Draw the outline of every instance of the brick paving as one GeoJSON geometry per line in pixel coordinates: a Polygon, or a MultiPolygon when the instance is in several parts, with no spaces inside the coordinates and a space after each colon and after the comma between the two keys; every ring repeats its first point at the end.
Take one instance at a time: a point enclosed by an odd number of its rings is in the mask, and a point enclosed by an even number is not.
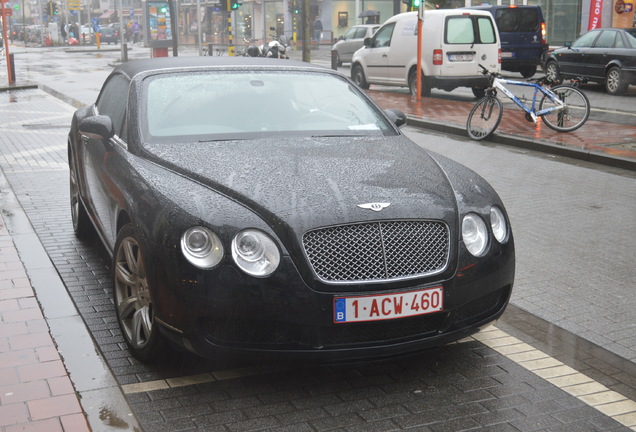
{"type": "MultiPolygon", "coordinates": [[[[553,145],[557,145],[614,156],[632,159],[636,159],[636,117],[634,121],[634,125],[613,123],[605,121],[594,120],[592,116],[580,129],[565,133],[557,132],[547,127],[540,121],[536,124],[525,119],[525,114],[517,106],[507,102],[504,106],[503,118],[495,134],[507,134],[553,145]]],[[[465,127],[467,117],[475,102],[448,100],[442,100],[434,98],[423,98],[418,102],[415,97],[407,94],[374,90],[373,86],[368,92],[371,97],[384,108],[398,107],[410,116],[465,127]]]]}
{"type": "Polygon", "coordinates": [[[63,431],[90,431],[74,388],[50,334],[49,330],[28,277],[1,215],[0,216],[0,427],[3,432],[32,431],[52,432],[63,431]]]}

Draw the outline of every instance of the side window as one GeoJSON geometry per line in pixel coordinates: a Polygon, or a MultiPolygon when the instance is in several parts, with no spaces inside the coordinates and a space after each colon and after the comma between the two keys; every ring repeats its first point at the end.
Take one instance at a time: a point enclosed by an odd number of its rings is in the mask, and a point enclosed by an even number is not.
{"type": "Polygon", "coordinates": [[[620,33],[618,32],[617,31],[615,43],[614,47],[617,48],[625,48],[628,46],[626,46],[620,33]]]}
{"type": "Polygon", "coordinates": [[[372,44],[373,48],[385,47],[389,47],[390,45],[392,34],[395,26],[395,22],[385,26],[380,29],[375,35],[372,44]]]}
{"type": "Polygon", "coordinates": [[[590,31],[582,36],[574,42],[571,46],[574,48],[580,48],[591,47],[594,41],[598,35],[600,31],[590,31]]]}
{"type": "Polygon", "coordinates": [[[365,38],[367,30],[367,29],[363,27],[361,28],[357,28],[356,31],[354,38],[358,39],[362,39],[365,38]]]}
{"type": "Polygon", "coordinates": [[[354,27],[347,31],[344,37],[345,40],[355,38],[356,30],[358,30],[354,27]]]}
{"type": "Polygon", "coordinates": [[[625,31],[624,35],[626,36],[628,41],[631,46],[631,48],[636,48],[636,29],[631,29],[627,31],[625,31]]]}
{"type": "Polygon", "coordinates": [[[127,78],[122,75],[115,75],[110,78],[101,90],[99,97],[96,103],[97,110],[100,115],[106,115],[110,117],[112,121],[117,135],[125,139],[126,128],[125,121],[125,117],[127,106],[129,82],[127,78]]]}
{"type": "Polygon", "coordinates": [[[616,37],[616,31],[603,31],[599,37],[596,41],[594,45],[595,48],[609,48],[613,47],[616,37]]]}
{"type": "Polygon", "coordinates": [[[479,38],[481,43],[487,44],[491,44],[496,43],[497,39],[496,40],[495,30],[491,19],[487,17],[477,17],[477,23],[479,31],[479,38]]]}

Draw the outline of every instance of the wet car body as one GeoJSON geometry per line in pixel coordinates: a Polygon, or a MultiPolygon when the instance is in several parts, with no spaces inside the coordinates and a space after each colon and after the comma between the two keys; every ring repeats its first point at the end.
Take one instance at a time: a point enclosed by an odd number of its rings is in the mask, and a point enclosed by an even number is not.
{"type": "MultiPolygon", "coordinates": [[[[76,233],[86,235],[85,223],[89,220],[114,258],[113,277],[117,282],[123,232],[143,254],[137,274],[145,286],[128,299],[139,309],[152,310],[146,317],[154,332],[196,353],[211,357],[223,354],[301,357],[324,361],[387,357],[415,352],[466,337],[501,316],[508,302],[514,279],[514,245],[511,232],[498,242],[490,231],[493,206],[499,209],[508,224],[503,203],[487,182],[468,169],[444,157],[427,152],[400,133],[384,114],[347,78],[334,71],[296,62],[275,63],[262,59],[223,59],[205,58],[144,60],[119,66],[107,81],[118,80],[128,102],[124,117],[120,134],[109,134],[104,112],[98,112],[105,89],[95,105],[76,111],[69,136],[69,162],[71,170],[71,195],[76,233]],[[327,76],[343,81],[357,97],[363,98],[386,127],[382,133],[340,134],[297,131],[248,134],[245,139],[180,140],[149,140],[144,130],[146,83],[163,75],[217,71],[308,74],[308,78],[327,76]],[[280,259],[273,273],[264,276],[247,273],[235,257],[237,236],[254,229],[273,241],[280,259]],[[214,231],[225,254],[212,268],[197,268],[184,254],[184,233],[196,225],[214,231]],[[467,251],[461,229],[468,213],[484,220],[488,228],[487,250],[477,257],[467,251]],[[351,316],[359,300],[361,321],[344,320],[339,312],[343,306],[351,316]]],[[[149,361],[156,352],[136,345],[133,336],[132,353],[149,361]]],[[[250,123],[249,107],[238,102],[234,115],[250,123]]],[[[116,306],[123,311],[125,302],[115,297],[116,306]]],[[[255,93],[265,86],[256,82],[255,93]]]]}
{"type": "Polygon", "coordinates": [[[120,40],[119,36],[119,32],[117,29],[109,27],[104,27],[100,29],[100,42],[109,44],[114,43],[118,43],[120,40]]]}
{"type": "Polygon", "coordinates": [[[337,55],[336,61],[338,66],[340,66],[345,62],[350,63],[352,59],[354,52],[363,47],[365,38],[372,37],[376,30],[380,28],[380,24],[362,24],[351,27],[342,38],[335,43],[332,48],[332,51],[336,51],[337,55]]]}
{"type": "Polygon", "coordinates": [[[546,75],[552,80],[557,81],[582,77],[594,82],[604,83],[608,94],[624,94],[627,90],[629,85],[636,85],[636,29],[601,28],[589,31],[572,43],[565,46],[551,51],[547,54],[545,66],[546,75]]]}

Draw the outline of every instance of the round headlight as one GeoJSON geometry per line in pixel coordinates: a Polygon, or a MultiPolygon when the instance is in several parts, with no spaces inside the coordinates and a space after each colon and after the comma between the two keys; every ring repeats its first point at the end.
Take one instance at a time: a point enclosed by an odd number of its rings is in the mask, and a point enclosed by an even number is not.
{"type": "Polygon", "coordinates": [[[181,239],[181,245],[182,253],[188,261],[198,268],[207,269],[211,268],[219,264],[223,257],[224,253],[224,249],[218,236],[210,230],[204,227],[192,227],[184,232],[181,239]]]}
{"type": "Polygon", "coordinates": [[[502,211],[497,207],[493,206],[490,211],[490,218],[491,226],[495,239],[500,243],[505,243],[507,240],[507,236],[508,230],[506,221],[502,211]]]}
{"type": "Polygon", "coordinates": [[[482,219],[477,214],[469,213],[464,218],[462,224],[462,237],[468,251],[474,256],[478,257],[484,254],[488,245],[488,233],[486,225],[482,219]]]}
{"type": "Polygon", "coordinates": [[[275,271],[280,262],[280,253],[274,241],[267,235],[260,231],[251,229],[242,231],[235,236],[232,242],[232,257],[241,270],[250,275],[257,277],[264,277],[269,275],[275,271]]]}

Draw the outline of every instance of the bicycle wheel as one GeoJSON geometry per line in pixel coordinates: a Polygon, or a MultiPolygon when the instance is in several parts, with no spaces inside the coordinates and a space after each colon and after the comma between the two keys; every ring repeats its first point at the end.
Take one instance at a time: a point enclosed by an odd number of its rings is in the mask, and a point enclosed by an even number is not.
{"type": "MultiPolygon", "coordinates": [[[[587,97],[580,89],[567,85],[552,86],[552,90],[565,104],[565,109],[558,111],[556,110],[551,113],[545,114],[541,116],[544,123],[550,128],[556,131],[563,132],[567,132],[575,130],[581,127],[587,120],[590,114],[590,105],[587,97]]],[[[550,98],[544,95],[539,106],[539,110],[547,109],[556,105],[550,98]]]]}
{"type": "Polygon", "coordinates": [[[483,140],[490,136],[497,128],[501,120],[503,112],[503,107],[501,102],[497,97],[491,96],[485,96],[476,103],[469,114],[467,121],[467,130],[469,137],[475,140],[483,140]]]}

